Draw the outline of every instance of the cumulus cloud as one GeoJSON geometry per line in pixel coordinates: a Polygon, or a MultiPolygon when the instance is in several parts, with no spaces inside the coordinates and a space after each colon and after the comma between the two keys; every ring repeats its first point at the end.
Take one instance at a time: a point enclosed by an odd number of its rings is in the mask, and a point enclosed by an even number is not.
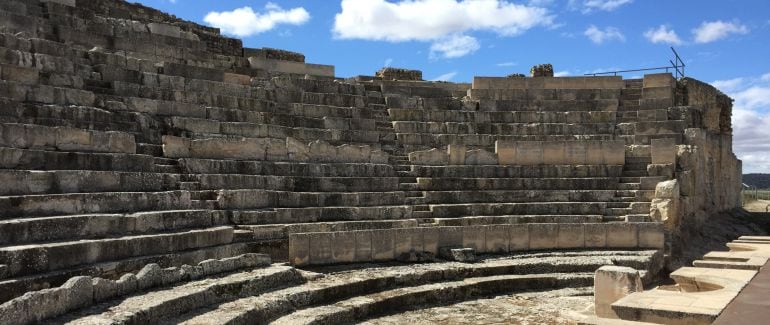
{"type": "Polygon", "coordinates": [[[711,84],[718,88],[734,99],[732,122],[733,126],[733,138],[734,150],[739,158],[744,162],[744,173],[753,172],[770,172],[770,142],[766,140],[770,138],[770,80],[765,79],[765,75],[758,77],[744,77],[711,82],[711,84]]]}
{"type": "Polygon", "coordinates": [[[415,0],[392,2],[384,0],[341,0],[341,12],[336,14],[332,31],[335,38],[396,42],[415,41],[432,42],[431,52],[446,57],[457,57],[471,53],[478,49],[478,40],[468,34],[475,31],[488,31],[503,36],[515,36],[537,26],[552,26],[554,18],[546,8],[529,5],[517,4],[501,0],[415,0]]]}
{"type": "Polygon", "coordinates": [[[281,24],[298,26],[303,24],[310,20],[310,14],[303,7],[299,7],[287,10],[274,3],[268,2],[265,6],[263,12],[255,12],[251,7],[247,6],[230,11],[216,12],[210,12],[205,16],[203,20],[210,25],[221,29],[222,33],[242,37],[246,37],[251,36],[271,30],[281,24]]]}
{"type": "Polygon", "coordinates": [[[730,92],[734,91],[743,85],[744,78],[733,78],[735,79],[722,80],[718,80],[711,83],[714,87],[724,92],[730,92]]]}
{"type": "Polygon", "coordinates": [[[708,43],[720,40],[734,34],[745,34],[749,33],[748,27],[737,22],[726,22],[719,20],[711,22],[704,22],[698,27],[692,30],[696,43],[708,43]]]}
{"type": "Polygon", "coordinates": [[[656,44],[661,43],[675,45],[680,45],[683,43],[675,31],[671,29],[665,25],[661,25],[657,28],[652,28],[645,32],[644,35],[649,41],[656,44]]]}
{"type": "Polygon", "coordinates": [[[433,81],[449,81],[455,77],[458,73],[459,72],[454,71],[453,72],[445,73],[430,80],[433,81]]]}
{"type": "Polygon", "coordinates": [[[579,10],[585,14],[590,13],[596,11],[613,11],[622,6],[633,2],[633,0],[570,0],[567,6],[575,10],[579,10]]]}
{"type": "Polygon", "coordinates": [[[625,37],[620,31],[620,30],[614,27],[607,27],[603,29],[598,28],[594,25],[590,25],[583,34],[596,44],[601,44],[607,41],[617,40],[620,41],[625,41],[625,37]]]}
{"type": "Polygon", "coordinates": [[[465,35],[455,35],[436,41],[430,46],[430,57],[433,58],[439,57],[448,58],[456,58],[461,57],[478,50],[480,46],[479,42],[473,37],[465,35]]]}
{"type": "Polygon", "coordinates": [[[554,77],[565,77],[570,75],[570,72],[568,71],[559,71],[554,73],[554,77]]]}

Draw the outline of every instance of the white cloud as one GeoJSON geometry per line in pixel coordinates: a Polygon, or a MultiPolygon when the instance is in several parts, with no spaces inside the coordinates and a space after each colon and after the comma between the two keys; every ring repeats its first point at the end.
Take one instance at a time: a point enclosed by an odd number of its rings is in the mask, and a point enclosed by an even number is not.
{"type": "Polygon", "coordinates": [[[733,78],[735,79],[723,80],[718,80],[711,83],[711,85],[724,92],[731,92],[739,88],[743,85],[744,78],[733,78]]]}
{"type": "Polygon", "coordinates": [[[590,25],[583,34],[596,44],[601,44],[607,41],[617,40],[620,41],[625,41],[625,37],[620,31],[620,30],[614,27],[607,27],[603,30],[599,28],[594,25],[590,25]]]}
{"type": "Polygon", "coordinates": [[[310,20],[310,14],[302,7],[285,10],[275,3],[268,2],[265,6],[263,13],[255,12],[252,8],[247,6],[230,11],[218,12],[210,12],[205,16],[203,20],[210,25],[221,29],[222,33],[242,37],[247,37],[268,31],[281,24],[292,25],[301,25],[310,20]]]}
{"type": "Polygon", "coordinates": [[[439,57],[448,58],[458,58],[477,51],[480,47],[479,42],[473,37],[465,35],[454,35],[444,39],[438,40],[431,45],[430,50],[430,57],[433,58],[439,57]]]}
{"type": "Polygon", "coordinates": [[[568,7],[574,10],[581,10],[581,12],[585,14],[590,13],[596,11],[613,11],[618,8],[624,5],[629,4],[633,2],[633,0],[569,0],[568,7]]]}
{"type": "Polygon", "coordinates": [[[708,43],[723,39],[732,34],[747,34],[749,31],[748,27],[737,22],[724,22],[720,20],[710,22],[704,22],[697,28],[692,31],[695,38],[695,42],[700,43],[708,43]]]}
{"type": "Polygon", "coordinates": [[[670,29],[665,25],[661,25],[657,28],[652,28],[645,32],[644,35],[650,42],[655,43],[662,43],[674,45],[681,45],[683,42],[679,37],[674,30],[670,29]]]}
{"type": "Polygon", "coordinates": [[[430,80],[433,81],[449,81],[454,78],[457,74],[457,72],[455,71],[453,72],[446,73],[432,79],[430,80]]]}
{"type": "Polygon", "coordinates": [[[342,0],[340,12],[336,14],[332,31],[335,38],[398,42],[413,41],[432,42],[432,53],[441,53],[444,57],[461,56],[477,50],[478,41],[468,34],[475,31],[483,31],[492,32],[502,36],[515,36],[521,34],[534,27],[553,25],[554,18],[546,8],[536,6],[517,4],[503,0],[405,0],[394,2],[383,0],[342,0]]]}
{"type": "Polygon", "coordinates": [[[559,71],[554,73],[554,77],[565,77],[570,75],[570,72],[568,71],[559,71]]]}
{"type": "MultiPolygon", "coordinates": [[[[501,67],[511,67],[516,66],[519,64],[516,62],[504,62],[496,64],[496,66],[501,67]]],[[[770,78],[770,73],[769,76],[770,78]]]]}
{"type": "Polygon", "coordinates": [[[766,81],[770,81],[770,73],[767,73],[761,76],[761,80],[766,81]]]}
{"type": "Polygon", "coordinates": [[[734,99],[732,122],[733,126],[733,144],[735,153],[743,162],[744,173],[755,172],[770,172],[770,141],[766,140],[770,138],[770,78],[765,78],[766,74],[758,77],[743,77],[711,82],[711,84],[718,88],[734,99]]]}

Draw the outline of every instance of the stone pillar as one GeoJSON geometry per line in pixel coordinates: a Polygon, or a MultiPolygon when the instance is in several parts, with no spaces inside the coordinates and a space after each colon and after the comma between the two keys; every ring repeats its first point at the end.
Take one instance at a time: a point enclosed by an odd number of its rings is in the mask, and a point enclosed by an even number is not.
{"type": "Polygon", "coordinates": [[[643,291],[642,281],[639,272],[635,269],[629,267],[613,266],[607,266],[600,267],[595,273],[594,285],[595,307],[595,312],[598,317],[607,318],[619,318],[612,309],[611,304],[635,292],[643,291]]]}
{"type": "Polygon", "coordinates": [[[653,220],[663,222],[667,229],[671,230],[675,229],[678,224],[679,220],[680,187],[677,180],[671,180],[669,181],[661,182],[656,185],[655,197],[652,202],[650,210],[650,215],[653,220]]]}

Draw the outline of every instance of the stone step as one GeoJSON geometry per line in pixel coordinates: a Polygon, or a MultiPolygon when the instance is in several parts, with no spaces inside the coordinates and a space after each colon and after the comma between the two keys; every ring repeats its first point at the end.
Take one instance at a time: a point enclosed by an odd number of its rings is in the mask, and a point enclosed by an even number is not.
{"type": "Polygon", "coordinates": [[[111,213],[128,212],[173,210],[188,209],[190,205],[190,193],[185,191],[170,191],[166,192],[115,192],[93,193],[81,193],[38,195],[12,196],[0,196],[0,220],[6,220],[14,218],[28,218],[38,216],[49,216],[98,213],[111,213]]]}
{"type": "Polygon", "coordinates": [[[459,204],[430,204],[431,210],[434,218],[441,218],[486,215],[490,216],[503,215],[600,215],[605,213],[606,207],[606,202],[531,202],[527,203],[481,203],[459,204]]]}
{"type": "Polygon", "coordinates": [[[646,168],[645,169],[635,170],[624,170],[622,173],[623,177],[644,177],[648,176],[648,174],[646,168]]]}
{"type": "Polygon", "coordinates": [[[182,170],[188,174],[227,174],[250,175],[294,176],[317,177],[391,177],[396,176],[393,166],[385,164],[341,163],[312,163],[290,162],[246,161],[188,158],[179,159],[182,170]]]}
{"type": "Polygon", "coordinates": [[[179,189],[180,176],[166,173],[105,171],[68,170],[0,170],[0,178],[5,186],[0,189],[0,195],[22,195],[45,194],[84,193],[121,191],[142,192],[153,192],[173,190],[179,189]]]}
{"type": "Polygon", "coordinates": [[[564,190],[577,189],[590,190],[613,189],[617,188],[618,182],[618,178],[606,178],[602,177],[586,178],[429,178],[417,177],[418,190],[447,191],[498,190],[564,190]]]}
{"type": "Polygon", "coordinates": [[[640,183],[619,183],[617,188],[621,190],[637,190],[641,189],[640,187],[640,183]]]}
{"type": "Polygon", "coordinates": [[[151,323],[181,315],[194,309],[217,304],[242,297],[255,296],[277,290],[286,286],[297,285],[306,281],[300,272],[289,266],[274,265],[270,267],[236,273],[217,278],[195,281],[171,287],[165,289],[132,296],[109,303],[109,310],[105,310],[99,305],[54,320],[54,322],[66,322],[70,324],[130,324],[151,323]]]}
{"type": "Polygon", "coordinates": [[[299,208],[280,208],[261,210],[239,210],[230,212],[230,221],[239,225],[254,225],[277,224],[302,223],[338,221],[377,220],[399,219],[400,220],[412,218],[412,207],[404,205],[393,205],[389,206],[351,207],[321,207],[299,208]]]}
{"type": "Polygon", "coordinates": [[[570,189],[564,190],[471,190],[443,191],[423,191],[424,195],[424,201],[431,204],[450,203],[505,203],[528,202],[611,202],[615,196],[617,190],[574,190],[570,189]]]}
{"type": "Polygon", "coordinates": [[[403,192],[296,192],[261,190],[221,190],[218,195],[219,206],[223,209],[249,209],[272,208],[295,208],[328,207],[367,207],[403,204],[405,196],[403,192]]]}
{"type": "Polygon", "coordinates": [[[559,112],[529,111],[479,111],[457,110],[434,110],[412,109],[388,109],[390,117],[394,121],[439,122],[455,122],[462,123],[466,122],[477,123],[487,123],[491,122],[500,123],[608,123],[614,121],[616,112],[592,112],[570,111],[559,112]]]}
{"type": "Polygon", "coordinates": [[[414,191],[421,190],[418,184],[416,183],[399,183],[398,185],[398,189],[401,191],[414,191]]]}
{"type": "Polygon", "coordinates": [[[631,212],[631,209],[627,208],[607,208],[605,211],[606,215],[611,216],[624,216],[631,212]]]}
{"type": "Polygon", "coordinates": [[[601,123],[583,124],[561,123],[477,123],[467,122],[463,123],[453,122],[423,122],[397,121],[393,123],[394,132],[398,133],[439,134],[505,134],[528,135],[587,135],[610,134],[614,133],[615,127],[615,123],[601,123]]]}
{"type": "Polygon", "coordinates": [[[604,222],[604,216],[600,215],[503,215],[501,216],[471,216],[456,218],[441,218],[433,219],[433,224],[437,226],[474,226],[483,225],[506,224],[544,223],[599,223],[604,222]]]}
{"type": "Polygon", "coordinates": [[[16,219],[5,221],[0,221],[0,245],[17,245],[26,243],[47,242],[62,240],[85,239],[93,239],[124,234],[138,235],[186,229],[212,227],[229,223],[227,216],[221,212],[201,210],[178,210],[174,211],[156,211],[127,214],[96,214],[44,217],[28,219],[16,219]]]}
{"type": "Polygon", "coordinates": [[[239,228],[247,232],[249,241],[280,240],[287,240],[290,234],[297,233],[326,232],[352,231],[365,230],[404,228],[413,228],[418,226],[418,222],[414,219],[404,219],[402,220],[377,220],[355,221],[318,222],[306,223],[282,224],[258,225],[240,225],[239,228]]]}
{"type": "Polygon", "coordinates": [[[583,178],[598,177],[602,178],[613,177],[620,177],[623,169],[623,165],[542,165],[530,166],[470,165],[428,166],[414,165],[414,174],[420,177],[447,178],[583,178]]]}
{"type": "Polygon", "coordinates": [[[402,179],[394,177],[311,177],[289,176],[251,175],[225,174],[202,174],[198,176],[200,188],[206,190],[223,190],[256,189],[302,192],[385,192],[397,190],[402,179]]]}
{"type": "MultiPolygon", "coordinates": [[[[432,294],[437,297],[447,297],[439,293],[441,284],[460,283],[478,284],[487,283],[489,289],[467,291],[482,293],[486,290],[503,290],[495,293],[510,293],[511,287],[495,282],[488,283],[487,280],[497,279],[511,279],[524,274],[531,279],[539,279],[544,276],[549,279],[546,284],[531,280],[531,285],[559,286],[576,286],[589,285],[593,276],[588,273],[616,259],[617,264],[646,270],[651,265],[650,258],[653,252],[621,252],[617,251],[599,252],[587,252],[523,254],[514,259],[483,259],[477,263],[443,262],[347,271],[339,273],[331,273],[300,285],[256,296],[238,299],[209,308],[202,308],[176,318],[168,319],[171,323],[195,324],[266,323],[310,308],[333,304],[347,299],[400,289],[404,292],[409,292],[426,285],[433,285],[437,287],[432,294]],[[566,274],[562,282],[555,280],[554,272],[575,272],[577,279],[566,274]],[[564,263],[573,258],[581,258],[581,264],[564,263]],[[454,272],[445,272],[450,268],[454,272]],[[407,278],[402,274],[411,274],[407,278]]],[[[399,299],[404,302],[419,303],[419,300],[399,299]]],[[[509,280],[502,280],[505,284],[509,280]]]]}
{"type": "Polygon", "coordinates": [[[33,149],[0,148],[0,156],[5,157],[0,163],[0,167],[7,169],[42,170],[78,170],[154,172],[155,168],[152,156],[133,154],[103,153],[62,152],[33,149]]]}
{"type": "Polygon", "coordinates": [[[405,145],[427,145],[435,148],[452,144],[464,144],[467,146],[476,146],[491,147],[495,145],[495,141],[572,141],[583,140],[606,141],[614,140],[614,134],[592,135],[529,135],[475,134],[440,134],[418,133],[397,133],[396,136],[399,142],[405,145]]]}
{"type": "Polygon", "coordinates": [[[58,242],[38,243],[34,245],[18,246],[5,246],[0,248],[0,260],[9,261],[7,274],[15,276],[29,275],[76,267],[76,266],[146,255],[150,255],[176,251],[181,251],[227,244],[232,242],[233,234],[233,227],[213,227],[213,228],[161,233],[157,234],[129,236],[58,242]]]}
{"type": "Polygon", "coordinates": [[[446,305],[475,298],[497,294],[507,294],[538,289],[589,286],[593,280],[593,273],[566,273],[564,274],[530,275],[503,275],[474,278],[467,278],[461,281],[455,281],[404,288],[395,289],[340,301],[332,305],[319,306],[301,310],[275,320],[270,324],[288,324],[353,323],[375,316],[389,314],[402,310],[410,310],[416,305],[429,304],[433,306],[438,305],[446,305]]]}
{"type": "Polygon", "coordinates": [[[413,213],[413,217],[416,219],[424,219],[431,218],[433,217],[433,213],[430,211],[414,211],[413,213]]]}

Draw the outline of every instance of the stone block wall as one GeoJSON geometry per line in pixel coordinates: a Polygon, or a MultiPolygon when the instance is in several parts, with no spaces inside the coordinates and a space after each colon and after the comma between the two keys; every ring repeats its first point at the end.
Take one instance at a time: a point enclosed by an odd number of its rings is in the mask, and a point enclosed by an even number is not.
{"type": "Polygon", "coordinates": [[[383,262],[399,259],[403,254],[424,253],[437,256],[441,247],[457,247],[472,248],[479,254],[512,252],[534,250],[577,249],[585,248],[598,249],[611,248],[634,249],[661,249],[664,244],[664,231],[660,224],[652,223],[621,223],[541,224],[509,224],[457,227],[425,227],[336,232],[310,233],[297,233],[289,235],[289,260],[292,265],[303,266],[348,263],[383,262]]]}
{"type": "Polygon", "coordinates": [[[422,72],[418,70],[414,70],[395,68],[385,67],[376,72],[374,76],[386,80],[403,80],[418,81],[422,80],[422,72]]]}

